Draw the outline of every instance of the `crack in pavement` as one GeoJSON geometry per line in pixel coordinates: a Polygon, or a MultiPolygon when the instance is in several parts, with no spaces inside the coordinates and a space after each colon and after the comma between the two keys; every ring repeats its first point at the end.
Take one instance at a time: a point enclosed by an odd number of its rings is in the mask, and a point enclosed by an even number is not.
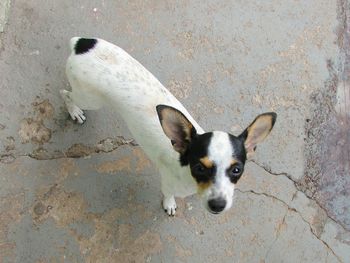
{"type": "Polygon", "coordinates": [[[253,190],[251,190],[243,191],[237,188],[236,189],[234,189],[243,194],[252,194],[262,196],[276,200],[281,203],[286,207],[287,207],[287,212],[284,218],[284,220],[288,212],[294,212],[298,214],[302,220],[303,221],[309,226],[310,231],[312,234],[314,236],[325,245],[330,252],[337,258],[339,262],[343,262],[339,257],[326,242],[319,237],[318,236],[315,232],[310,223],[303,217],[301,213],[294,208],[290,207],[286,202],[272,195],[265,193],[261,192],[257,192],[253,190]]]}
{"type": "Polygon", "coordinates": [[[6,153],[0,154],[0,162],[5,164],[13,162],[16,158],[23,157],[28,157],[37,160],[51,160],[69,158],[83,158],[93,154],[106,153],[114,152],[113,151],[124,145],[135,146],[139,145],[132,139],[126,139],[122,136],[118,136],[115,138],[107,138],[100,141],[94,146],[85,145],[80,143],[74,144],[66,150],[54,150],[50,152],[43,148],[39,148],[30,153],[21,153],[16,155],[12,153],[6,153]]]}
{"type": "Polygon", "coordinates": [[[288,209],[287,207],[286,212],[283,218],[281,223],[279,224],[278,229],[276,236],[274,240],[271,244],[269,248],[265,254],[264,260],[266,261],[266,259],[268,256],[273,247],[277,241],[280,235],[283,224],[284,225],[286,217],[289,211],[289,207],[288,209]]]}
{"type": "Polygon", "coordinates": [[[294,180],[292,176],[286,172],[276,173],[271,170],[271,168],[268,168],[254,160],[251,161],[258,166],[263,169],[270,174],[274,176],[278,176],[282,175],[289,179],[289,180],[293,182],[294,186],[297,190],[297,191],[301,192],[310,200],[314,201],[319,207],[326,215],[329,219],[339,226],[346,232],[350,232],[350,229],[341,222],[340,222],[335,218],[331,215],[329,213],[325,207],[320,204],[318,200],[314,199],[313,196],[308,195],[307,193],[301,190],[300,186],[298,181],[294,180]]]}

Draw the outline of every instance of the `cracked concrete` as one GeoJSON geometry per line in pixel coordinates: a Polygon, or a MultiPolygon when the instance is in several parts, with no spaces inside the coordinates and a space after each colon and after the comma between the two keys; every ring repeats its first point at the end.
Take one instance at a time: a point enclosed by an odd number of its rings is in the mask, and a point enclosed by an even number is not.
{"type": "MultiPolygon", "coordinates": [[[[5,26],[7,22],[8,16],[9,11],[11,2],[10,0],[5,0],[0,2],[0,51],[2,48],[1,35],[4,31],[5,26]]],[[[1,130],[1,126],[0,128],[1,130]]]]}
{"type": "Polygon", "coordinates": [[[350,262],[349,199],[349,114],[349,4],[346,0],[278,1],[134,1],[52,1],[30,0],[6,1],[0,3],[0,70],[2,78],[0,85],[0,254],[0,262],[260,262],[350,262]],[[70,120],[57,90],[68,86],[64,71],[65,60],[68,55],[68,39],[74,35],[97,36],[118,44],[139,60],[173,92],[206,130],[219,129],[239,134],[259,112],[277,111],[278,121],[268,140],[259,146],[254,160],[246,165],[245,175],[238,181],[233,208],[221,216],[207,214],[197,196],[177,200],[179,209],[175,218],[168,218],[162,210],[159,175],[130,134],[118,114],[107,109],[87,113],[87,122],[81,127],[70,120]]]}

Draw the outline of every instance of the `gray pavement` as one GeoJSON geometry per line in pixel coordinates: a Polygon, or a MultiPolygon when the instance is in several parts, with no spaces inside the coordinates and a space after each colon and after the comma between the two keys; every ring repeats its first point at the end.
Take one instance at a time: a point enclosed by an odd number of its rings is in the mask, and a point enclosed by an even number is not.
{"type": "Polygon", "coordinates": [[[350,262],[350,161],[349,22],[350,6],[346,0],[226,1],[82,1],[2,0],[0,9],[0,262],[295,262],[350,262]],[[278,120],[270,136],[258,149],[254,160],[246,165],[246,173],[238,183],[233,208],[224,215],[214,216],[205,211],[197,196],[177,200],[179,209],[175,217],[169,217],[162,211],[159,174],[134,141],[118,114],[108,109],[86,112],[87,122],[81,126],[70,120],[59,95],[59,89],[68,87],[64,66],[69,52],[68,41],[73,36],[93,36],[106,39],[122,47],[138,60],[178,97],[205,130],[224,130],[237,135],[261,112],[277,111],[278,120]]]}

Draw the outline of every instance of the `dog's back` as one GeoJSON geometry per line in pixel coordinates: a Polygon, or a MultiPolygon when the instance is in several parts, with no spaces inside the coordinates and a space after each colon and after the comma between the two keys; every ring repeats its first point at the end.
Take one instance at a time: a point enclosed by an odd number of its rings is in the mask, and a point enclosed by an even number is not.
{"type": "Polygon", "coordinates": [[[87,39],[75,37],[70,40],[70,45],[72,52],[67,61],[66,71],[69,81],[72,86],[72,96],[74,101],[77,102],[82,109],[97,109],[106,104],[108,104],[115,108],[127,124],[136,141],[141,145],[151,159],[158,162],[160,157],[178,158],[178,156],[173,150],[168,138],[164,134],[159,121],[156,110],[156,106],[160,104],[165,104],[180,110],[192,122],[199,133],[203,131],[179,101],[145,68],[122,49],[108,42],[101,39],[87,39]]]}

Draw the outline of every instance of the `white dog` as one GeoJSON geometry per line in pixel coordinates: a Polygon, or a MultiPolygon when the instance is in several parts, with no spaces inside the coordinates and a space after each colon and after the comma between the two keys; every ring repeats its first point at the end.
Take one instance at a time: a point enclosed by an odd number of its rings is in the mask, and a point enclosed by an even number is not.
{"type": "Polygon", "coordinates": [[[115,109],[123,118],[135,139],[157,167],[161,175],[161,190],[164,196],[163,206],[168,215],[174,215],[176,208],[175,197],[184,197],[198,192],[202,195],[206,209],[216,214],[229,209],[232,205],[234,186],[242,174],[247,156],[253,153],[257,144],[264,140],[271,130],[276,120],[276,113],[265,113],[257,117],[250,126],[237,137],[225,132],[219,131],[205,133],[180,102],[145,68],[122,49],[102,39],[92,39],[73,37],[70,42],[72,52],[67,61],[66,73],[73,91],[62,90],[60,91],[71,117],[79,123],[84,123],[85,117],[82,110],[95,110],[107,105],[115,109]]]}

